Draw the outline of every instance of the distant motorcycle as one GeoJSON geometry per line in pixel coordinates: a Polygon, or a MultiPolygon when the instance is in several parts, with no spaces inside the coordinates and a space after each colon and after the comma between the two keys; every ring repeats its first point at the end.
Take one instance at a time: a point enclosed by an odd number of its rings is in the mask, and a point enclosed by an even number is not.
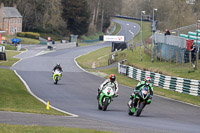
{"type": "Polygon", "coordinates": [[[62,73],[59,69],[56,69],[53,73],[53,78],[54,84],[57,84],[60,79],[61,79],[62,73]]]}
{"type": "Polygon", "coordinates": [[[110,87],[108,86],[104,88],[100,94],[100,96],[98,102],[98,109],[101,110],[106,111],[108,106],[111,102],[114,95],[115,95],[114,90],[110,87]]]}
{"type": "Polygon", "coordinates": [[[129,108],[129,110],[128,114],[131,115],[135,114],[136,116],[140,116],[141,113],[143,109],[146,105],[147,104],[152,100],[148,99],[150,98],[150,93],[147,87],[142,87],[144,88],[141,88],[137,95],[136,94],[135,100],[130,100],[128,104],[129,108]]]}

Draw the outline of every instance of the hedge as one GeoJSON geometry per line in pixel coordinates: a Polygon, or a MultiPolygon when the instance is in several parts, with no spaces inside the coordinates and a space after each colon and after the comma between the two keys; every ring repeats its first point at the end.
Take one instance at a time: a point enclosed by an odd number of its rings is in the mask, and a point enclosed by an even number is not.
{"type": "Polygon", "coordinates": [[[39,33],[29,32],[18,32],[17,35],[19,37],[25,37],[35,39],[39,39],[40,34],[39,33]]]}

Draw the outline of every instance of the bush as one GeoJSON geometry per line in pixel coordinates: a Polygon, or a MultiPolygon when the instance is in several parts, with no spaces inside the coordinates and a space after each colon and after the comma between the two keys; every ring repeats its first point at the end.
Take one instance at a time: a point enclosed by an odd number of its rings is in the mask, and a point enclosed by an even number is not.
{"type": "Polygon", "coordinates": [[[25,37],[25,32],[18,32],[17,35],[19,37],[25,37]]]}
{"type": "Polygon", "coordinates": [[[39,33],[27,32],[18,32],[17,35],[19,37],[25,37],[35,39],[39,39],[40,34],[39,33]]]}

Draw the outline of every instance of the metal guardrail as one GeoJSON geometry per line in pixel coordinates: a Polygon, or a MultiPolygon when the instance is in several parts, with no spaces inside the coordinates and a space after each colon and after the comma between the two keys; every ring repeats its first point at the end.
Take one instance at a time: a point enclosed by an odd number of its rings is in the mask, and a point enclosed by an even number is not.
{"type": "Polygon", "coordinates": [[[196,96],[200,96],[200,82],[199,80],[187,79],[178,77],[174,77],[168,76],[161,74],[148,71],[141,70],[133,67],[131,66],[125,65],[118,63],[118,73],[125,75],[136,80],[140,81],[144,80],[144,78],[148,76],[151,77],[152,81],[152,83],[156,86],[169,90],[172,90],[180,93],[184,93],[196,96]]]}

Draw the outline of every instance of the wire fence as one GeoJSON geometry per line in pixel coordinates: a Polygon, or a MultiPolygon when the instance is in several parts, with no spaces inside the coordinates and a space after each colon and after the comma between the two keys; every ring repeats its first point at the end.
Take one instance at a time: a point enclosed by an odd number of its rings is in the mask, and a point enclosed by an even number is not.
{"type": "Polygon", "coordinates": [[[144,42],[144,53],[150,56],[150,57],[152,56],[158,61],[163,61],[173,63],[180,64],[184,65],[186,63],[190,63],[193,67],[197,68],[200,57],[199,51],[197,51],[197,53],[192,56],[192,53],[187,49],[187,45],[186,41],[187,39],[180,37],[171,35],[165,36],[166,35],[156,33],[154,37],[155,37],[154,45],[152,51],[152,41],[153,40],[149,39],[144,42]]]}

